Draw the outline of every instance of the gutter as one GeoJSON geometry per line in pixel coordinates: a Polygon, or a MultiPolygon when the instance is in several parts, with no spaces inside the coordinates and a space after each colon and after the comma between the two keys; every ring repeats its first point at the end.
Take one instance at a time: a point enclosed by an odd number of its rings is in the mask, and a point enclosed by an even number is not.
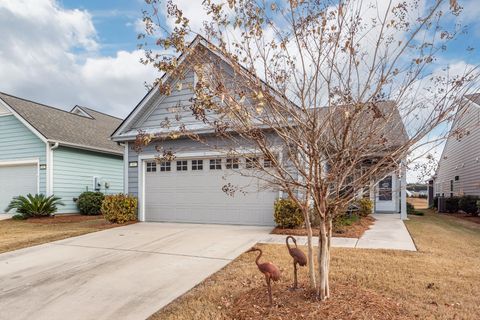
{"type": "Polygon", "coordinates": [[[123,155],[123,151],[115,151],[107,149],[101,148],[96,148],[83,145],[65,142],[63,141],[49,140],[46,142],[50,143],[54,143],[54,146],[52,146],[52,149],[58,148],[59,145],[90,151],[99,152],[109,154],[118,155],[122,156],[123,155]]]}

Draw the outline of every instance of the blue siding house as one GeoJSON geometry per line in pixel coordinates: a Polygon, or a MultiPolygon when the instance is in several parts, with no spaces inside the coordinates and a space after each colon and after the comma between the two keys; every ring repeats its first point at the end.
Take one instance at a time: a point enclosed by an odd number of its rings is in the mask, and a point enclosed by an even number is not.
{"type": "Polygon", "coordinates": [[[69,112],[6,94],[0,92],[0,212],[1,214],[14,196],[38,193],[49,195],[54,194],[62,198],[65,206],[60,207],[59,213],[77,213],[75,200],[83,191],[100,191],[106,194],[123,193],[123,149],[110,139],[111,132],[121,123],[121,119],[84,107],[76,106],[69,112]]]}

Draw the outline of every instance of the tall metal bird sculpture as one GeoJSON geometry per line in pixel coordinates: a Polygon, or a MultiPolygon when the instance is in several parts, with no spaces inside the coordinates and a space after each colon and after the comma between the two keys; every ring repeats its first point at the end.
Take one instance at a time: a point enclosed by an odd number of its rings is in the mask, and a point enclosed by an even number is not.
{"type": "Polygon", "coordinates": [[[271,306],[273,303],[271,285],[271,280],[275,281],[279,280],[281,275],[280,271],[277,266],[270,262],[259,263],[259,260],[264,252],[261,249],[254,247],[247,251],[248,252],[258,251],[260,252],[255,261],[256,264],[260,272],[261,272],[265,275],[265,279],[267,284],[269,297],[269,302],[271,306]]]}
{"type": "Polygon", "coordinates": [[[301,266],[306,266],[307,262],[307,258],[303,252],[298,248],[296,240],[293,236],[287,236],[286,239],[286,243],[289,253],[293,259],[294,271],[294,282],[293,289],[297,289],[297,264],[301,266]],[[289,239],[291,239],[295,245],[295,247],[291,247],[289,243],[289,239]]]}

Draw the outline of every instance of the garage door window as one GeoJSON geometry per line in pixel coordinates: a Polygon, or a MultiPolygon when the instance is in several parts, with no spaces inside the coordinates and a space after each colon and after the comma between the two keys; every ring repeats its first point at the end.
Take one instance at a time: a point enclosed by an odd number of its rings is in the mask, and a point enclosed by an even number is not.
{"type": "Polygon", "coordinates": [[[222,169],[221,164],[221,159],[210,159],[210,170],[220,170],[222,169]]]}
{"type": "Polygon", "coordinates": [[[156,172],[157,170],[156,166],[156,162],[147,162],[146,165],[146,171],[149,172],[156,172]]]}
{"type": "Polygon", "coordinates": [[[203,160],[192,160],[192,170],[195,171],[203,170],[203,160]]]}
{"type": "Polygon", "coordinates": [[[181,160],[176,162],[177,167],[177,171],[187,171],[188,169],[188,161],[186,160],[181,160]]]}
{"type": "Polygon", "coordinates": [[[264,160],[263,164],[265,168],[271,168],[273,163],[271,159],[269,158],[264,158],[264,160]]]}
{"type": "Polygon", "coordinates": [[[239,159],[237,158],[229,158],[227,159],[226,160],[226,169],[238,169],[239,167],[239,159]]]}
{"type": "Polygon", "coordinates": [[[255,157],[247,157],[246,160],[246,168],[249,169],[255,168],[259,166],[259,159],[255,157]]]}
{"type": "Polygon", "coordinates": [[[160,171],[163,172],[167,172],[171,171],[171,162],[169,161],[165,161],[160,163],[160,171]]]}

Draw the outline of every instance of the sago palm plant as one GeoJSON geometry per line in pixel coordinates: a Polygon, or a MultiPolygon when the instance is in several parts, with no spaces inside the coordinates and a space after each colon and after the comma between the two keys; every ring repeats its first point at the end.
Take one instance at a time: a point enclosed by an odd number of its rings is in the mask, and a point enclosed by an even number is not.
{"type": "Polygon", "coordinates": [[[60,198],[53,195],[49,196],[48,197],[42,194],[37,194],[35,195],[29,194],[26,196],[22,196],[14,197],[6,209],[7,213],[14,208],[18,214],[22,214],[25,218],[29,217],[50,216],[56,212],[59,205],[65,205],[60,200],[60,198]]]}

